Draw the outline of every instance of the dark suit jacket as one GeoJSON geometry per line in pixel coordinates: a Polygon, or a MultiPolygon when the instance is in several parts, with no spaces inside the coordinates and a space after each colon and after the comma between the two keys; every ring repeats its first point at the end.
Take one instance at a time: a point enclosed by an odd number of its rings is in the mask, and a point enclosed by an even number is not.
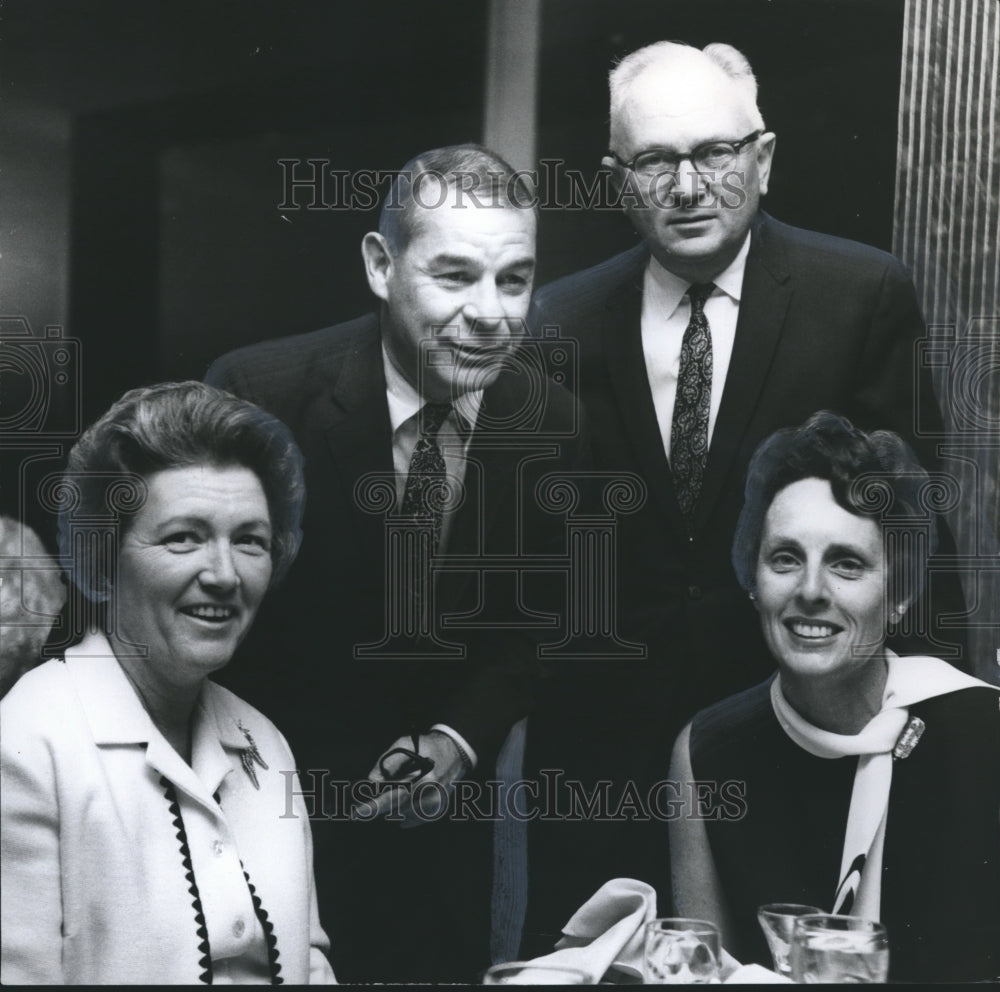
{"type": "MultiPolygon", "coordinates": [[[[528,711],[536,669],[533,643],[517,625],[514,580],[477,576],[473,570],[441,573],[437,588],[437,620],[462,610],[481,612],[483,629],[438,629],[439,637],[462,647],[467,657],[457,660],[356,659],[355,646],[379,642],[386,631],[386,515],[359,507],[358,482],[371,472],[393,478],[392,443],[377,316],[371,315],[308,334],[254,344],[218,359],[206,380],[257,403],[288,424],[304,454],[307,491],[303,546],[284,585],[270,593],[242,651],[222,677],[257,702],[289,737],[301,768],[329,768],[341,775],[363,778],[380,752],[411,726],[423,729],[438,721],[456,728],[479,753],[484,769],[512,723],[528,711]]],[[[506,370],[486,390],[468,453],[465,500],[451,522],[447,556],[561,551],[562,525],[556,517],[540,511],[532,491],[539,475],[581,466],[584,449],[575,399],[554,384],[538,398],[528,376],[506,370]]]]}
{"type": "MultiPolygon", "coordinates": [[[[331,782],[363,780],[379,755],[400,735],[441,722],[460,732],[478,753],[477,775],[492,779],[496,751],[511,725],[529,710],[535,690],[537,642],[560,637],[559,627],[533,629],[522,622],[530,609],[558,616],[562,608],[550,577],[523,571],[477,572],[483,555],[506,556],[508,564],[519,555],[566,553],[563,521],[539,508],[534,485],[546,473],[587,467],[577,401],[567,392],[529,373],[531,362],[513,363],[486,389],[466,458],[465,499],[452,518],[444,556],[453,566],[464,559],[465,569],[439,572],[434,605],[436,635],[464,652],[464,658],[437,659],[427,638],[393,645],[418,654],[405,660],[358,657],[357,646],[381,642],[386,633],[388,533],[393,500],[378,513],[367,510],[358,483],[376,473],[386,481],[382,492],[395,494],[392,443],[378,317],[371,315],[312,333],[253,345],[224,356],[213,365],[206,380],[260,404],[289,425],[305,457],[307,495],[302,550],[283,585],[269,593],[246,641],[219,679],[264,710],[288,738],[300,768],[325,770],[328,776],[301,776],[311,806],[320,915],[331,938],[332,958],[341,981],[468,981],[488,964],[492,824],[446,820],[414,830],[401,830],[398,822],[344,822],[343,816],[353,803],[331,782]],[[384,922],[394,910],[402,921],[387,940],[384,922]],[[457,629],[444,623],[462,616],[474,626],[457,629]]],[[[538,346],[528,341],[522,356],[538,346]]]]}
{"type": "MultiPolygon", "coordinates": [[[[763,679],[774,668],[760,634],[759,618],[736,581],[730,558],[732,537],[743,500],[745,473],[755,447],[775,429],[798,425],[820,408],[839,412],[863,429],[889,428],[911,440],[928,468],[935,463],[933,444],[914,437],[914,422],[939,430],[941,421],[927,370],[915,368],[915,344],[925,331],[912,282],[898,260],[871,247],[790,227],[761,213],[753,226],[731,363],[709,452],[693,537],[689,537],[678,506],[647,380],[640,334],[642,287],[648,251],[643,245],[538,290],[530,323],[535,334],[554,324],[579,344],[582,371],[576,388],[587,412],[597,469],[635,471],[650,490],[643,509],[621,518],[617,527],[620,632],[648,648],[648,660],[576,669],[570,677],[550,677],[529,731],[528,768],[559,767],[571,777],[651,782],[665,774],[673,737],[697,709],[763,679]]],[[[540,926],[560,926],[574,906],[607,877],[642,870],[632,858],[641,845],[628,842],[599,862],[589,850],[560,875],[580,878],[579,889],[540,926]]],[[[532,858],[533,880],[569,848],[593,834],[593,843],[610,843],[604,824],[582,823],[569,833],[543,825],[532,830],[541,837],[551,830],[552,844],[532,858]]]]}

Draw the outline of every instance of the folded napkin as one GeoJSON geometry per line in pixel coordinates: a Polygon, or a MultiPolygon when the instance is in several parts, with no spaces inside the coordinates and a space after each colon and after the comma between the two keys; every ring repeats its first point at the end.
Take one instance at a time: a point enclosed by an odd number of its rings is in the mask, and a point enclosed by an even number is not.
{"type": "MultiPolygon", "coordinates": [[[[574,915],[563,929],[563,937],[558,941],[554,952],[530,960],[529,965],[572,968],[585,974],[592,985],[602,981],[620,984],[642,983],[645,923],[656,918],[656,891],[646,883],[632,878],[618,878],[606,882],[574,915]]],[[[723,983],[783,983],[790,980],[756,964],[742,965],[723,949],[721,967],[723,983]]]]}
{"type": "Polygon", "coordinates": [[[656,918],[656,892],[650,885],[634,879],[618,878],[606,882],[574,915],[563,929],[564,936],[556,943],[556,951],[532,960],[529,964],[570,967],[585,973],[591,983],[599,983],[602,979],[632,983],[643,980],[644,923],[656,918]]]}

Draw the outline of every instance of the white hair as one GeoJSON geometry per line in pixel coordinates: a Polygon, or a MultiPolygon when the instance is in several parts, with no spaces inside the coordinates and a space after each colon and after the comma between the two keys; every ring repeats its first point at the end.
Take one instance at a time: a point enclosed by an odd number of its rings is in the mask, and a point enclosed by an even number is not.
{"type": "Polygon", "coordinates": [[[712,43],[700,50],[688,44],[668,41],[661,41],[646,46],[624,57],[609,73],[611,131],[614,135],[616,120],[636,80],[648,69],[664,65],[678,58],[690,57],[694,53],[701,54],[723,72],[734,84],[750,117],[753,128],[763,130],[765,125],[757,103],[757,82],[750,64],[745,55],[733,46],[723,43],[712,43]]]}

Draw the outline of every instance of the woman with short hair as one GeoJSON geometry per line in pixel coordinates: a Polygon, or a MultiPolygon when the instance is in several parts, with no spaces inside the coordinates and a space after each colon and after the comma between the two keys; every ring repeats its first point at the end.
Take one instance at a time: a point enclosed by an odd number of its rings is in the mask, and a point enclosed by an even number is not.
{"type": "Polygon", "coordinates": [[[61,490],[61,554],[73,560],[73,581],[102,610],[104,623],[59,657],[26,674],[0,705],[0,833],[3,875],[0,958],[3,982],[143,984],[333,982],[316,908],[310,828],[291,754],[282,735],[263,715],[209,678],[232,658],[270,585],[289,567],[298,549],[304,489],[300,455],[285,425],[253,405],[202,383],[188,382],[131,390],[86,431],[72,450],[61,490]],[[73,522],[106,518],[117,507],[117,541],[81,540],[73,522]]]}
{"type": "Polygon", "coordinates": [[[926,475],[903,440],[889,432],[863,433],[832,413],[818,413],[798,429],[780,431],[760,445],[751,464],[732,557],[738,578],[754,603],[779,672],[766,682],[697,713],[675,743],[671,779],[740,783],[746,813],[737,819],[722,808],[690,808],[669,826],[676,912],[719,922],[727,949],[741,960],[771,964],[755,914],[762,903],[791,902],[883,921],[889,933],[890,979],[936,981],[982,979],[1000,975],[1000,713],[997,690],[932,657],[898,657],[884,646],[887,626],[898,623],[918,595],[934,537],[926,475]]]}

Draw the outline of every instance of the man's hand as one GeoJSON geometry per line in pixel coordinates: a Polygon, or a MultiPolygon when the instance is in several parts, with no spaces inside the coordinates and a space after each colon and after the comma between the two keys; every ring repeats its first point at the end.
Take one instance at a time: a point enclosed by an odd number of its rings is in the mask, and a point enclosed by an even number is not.
{"type": "Polygon", "coordinates": [[[392,812],[394,820],[402,815],[405,825],[411,826],[435,818],[447,803],[451,787],[461,776],[465,769],[462,756],[455,742],[446,734],[440,731],[432,731],[417,738],[419,755],[433,759],[434,768],[420,777],[415,773],[396,778],[408,760],[402,753],[386,757],[394,749],[413,750],[412,736],[404,736],[392,743],[369,773],[368,778],[372,783],[388,783],[376,798],[360,804],[352,810],[351,818],[357,820],[369,820],[392,812]]]}

